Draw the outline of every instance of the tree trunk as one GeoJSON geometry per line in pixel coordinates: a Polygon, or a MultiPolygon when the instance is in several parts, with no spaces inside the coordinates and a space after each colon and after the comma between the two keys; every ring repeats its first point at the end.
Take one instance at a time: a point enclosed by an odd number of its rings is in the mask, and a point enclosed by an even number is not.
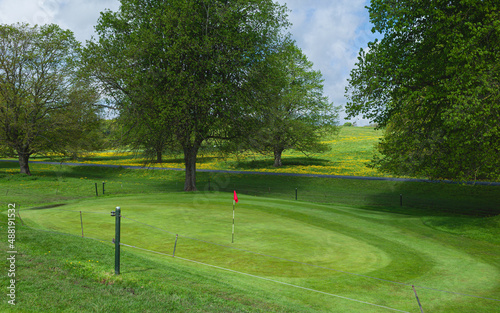
{"type": "Polygon", "coordinates": [[[196,162],[197,154],[199,146],[196,144],[191,144],[183,148],[184,152],[185,170],[185,182],[184,191],[197,191],[196,184],[196,162]]]}
{"type": "Polygon", "coordinates": [[[156,153],[156,163],[160,163],[161,165],[162,161],[162,150],[157,150],[156,153]]]}
{"type": "Polygon", "coordinates": [[[18,156],[20,168],[20,172],[21,174],[25,174],[31,176],[31,173],[29,167],[29,163],[28,163],[30,155],[28,152],[18,152],[18,156]]]}
{"type": "Polygon", "coordinates": [[[275,148],[274,151],[274,167],[281,167],[282,165],[282,153],[284,149],[280,148],[275,148]]]}

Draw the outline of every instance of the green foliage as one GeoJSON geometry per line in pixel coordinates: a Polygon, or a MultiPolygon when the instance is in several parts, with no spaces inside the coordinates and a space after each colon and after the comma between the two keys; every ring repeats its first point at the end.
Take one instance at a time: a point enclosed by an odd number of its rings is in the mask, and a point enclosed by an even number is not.
{"type": "Polygon", "coordinates": [[[88,80],[79,74],[79,43],[75,40],[72,31],[60,29],[57,25],[31,26],[24,24],[15,24],[13,25],[0,25],[0,146],[10,154],[14,151],[18,156],[22,173],[30,174],[28,163],[29,157],[35,153],[52,152],[76,154],[83,150],[96,150],[99,142],[96,132],[99,122],[98,110],[95,105],[98,99],[98,95],[88,80]]]}
{"type": "Polygon", "coordinates": [[[287,149],[293,149],[304,152],[320,152],[328,150],[328,146],[320,142],[324,134],[334,134],[339,130],[336,126],[339,108],[334,107],[323,94],[323,81],[321,73],[312,69],[313,65],[295,44],[286,39],[280,47],[254,70],[251,84],[255,85],[252,100],[256,108],[246,115],[246,120],[242,128],[244,133],[242,141],[245,147],[265,153],[274,153],[275,161],[274,166],[282,166],[281,156],[283,151],[287,149]]]}
{"type": "Polygon", "coordinates": [[[384,35],[383,40],[369,43],[369,51],[361,51],[357,66],[352,72],[347,93],[349,100],[347,111],[351,117],[360,113],[387,129],[379,148],[383,157],[375,160],[374,165],[393,174],[455,179],[498,179],[500,175],[500,50],[500,8],[497,1],[436,1],[429,5],[428,1],[403,1],[396,4],[381,0],[373,0],[369,9],[374,29],[384,35]]]}
{"type": "Polygon", "coordinates": [[[145,165],[156,163],[162,163],[162,157],[164,153],[175,150],[182,150],[175,138],[171,125],[167,123],[160,117],[161,109],[155,106],[150,106],[140,109],[133,105],[128,105],[121,102],[120,116],[116,119],[117,125],[121,130],[121,137],[118,142],[121,147],[126,146],[131,150],[142,154],[145,158],[145,165]]]}
{"type": "Polygon", "coordinates": [[[182,148],[185,156],[186,178],[185,190],[195,190],[196,156],[203,142],[212,138],[228,138],[237,117],[242,115],[241,103],[237,100],[244,95],[242,91],[251,68],[259,63],[273,48],[286,24],[284,8],[268,0],[221,1],[217,0],[189,1],[181,0],[167,1],[122,0],[119,12],[103,12],[96,28],[100,40],[88,43],[86,61],[109,95],[117,100],[120,110],[133,111],[146,118],[146,123],[151,124],[154,132],[170,133],[182,148]]]}

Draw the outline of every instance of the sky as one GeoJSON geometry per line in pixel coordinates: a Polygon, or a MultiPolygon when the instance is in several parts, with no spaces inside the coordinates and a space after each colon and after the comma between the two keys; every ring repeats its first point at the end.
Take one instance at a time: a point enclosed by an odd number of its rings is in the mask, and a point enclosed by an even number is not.
{"type": "MultiPolygon", "coordinates": [[[[345,91],[350,71],[355,65],[360,48],[366,48],[369,41],[373,41],[376,37],[371,32],[372,26],[369,22],[368,12],[365,6],[369,5],[369,0],[274,0],[281,4],[285,4],[289,10],[288,15],[292,26],[289,30],[299,47],[314,65],[314,69],[321,71],[324,79],[324,92],[336,106],[344,106],[346,102],[345,91]]],[[[108,9],[115,11],[119,8],[119,0],[0,0],[0,24],[8,24],[23,22],[40,25],[50,23],[58,24],[61,28],[72,30],[79,41],[84,42],[94,36],[94,28],[101,11],[108,9]]],[[[366,125],[370,122],[359,117],[348,120],[344,120],[345,112],[340,114],[340,124],[350,121],[360,126],[366,125]]]]}

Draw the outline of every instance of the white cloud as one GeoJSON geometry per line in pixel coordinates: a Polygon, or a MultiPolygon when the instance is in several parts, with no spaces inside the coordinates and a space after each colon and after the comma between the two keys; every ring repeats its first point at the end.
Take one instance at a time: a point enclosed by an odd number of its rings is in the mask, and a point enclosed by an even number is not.
{"type": "Polygon", "coordinates": [[[119,0],[18,0],[14,1],[10,0],[0,0],[0,23],[5,24],[10,24],[20,22],[28,23],[32,25],[36,24],[40,25],[44,24],[53,23],[57,24],[64,29],[69,29],[74,32],[77,39],[83,41],[89,39],[94,32],[94,28],[100,15],[100,12],[108,8],[113,10],[117,10],[119,6],[119,0]]]}
{"type": "MultiPolygon", "coordinates": [[[[280,4],[285,4],[291,12],[289,14],[289,19],[293,24],[290,30],[297,44],[314,64],[314,68],[321,71],[325,80],[324,85],[326,94],[335,105],[344,105],[346,101],[344,94],[350,72],[356,62],[358,54],[360,48],[366,48],[368,42],[374,39],[365,6],[369,4],[367,0],[340,0],[336,1],[326,0],[312,0],[308,1],[298,0],[278,0],[280,4]]],[[[352,121],[358,121],[358,126],[369,122],[358,118],[352,121]]],[[[341,114],[343,124],[345,114],[341,114]]]]}
{"type": "Polygon", "coordinates": [[[34,19],[36,18],[39,10],[37,3],[33,0],[20,0],[14,1],[2,0],[0,3],[0,22],[3,24],[10,24],[16,22],[25,22],[34,23],[34,19]]]}
{"type": "MultiPolygon", "coordinates": [[[[369,4],[369,0],[278,0],[279,3],[284,4],[290,9],[289,18],[293,25],[290,30],[298,45],[313,63],[316,69],[322,71],[325,81],[325,92],[336,105],[344,105],[346,101],[344,94],[345,88],[349,74],[355,63],[359,49],[366,47],[368,42],[374,38],[370,31],[371,27],[368,21],[368,14],[365,6],[369,4]]],[[[119,0],[0,0],[0,23],[9,24],[17,22],[25,22],[32,24],[57,23],[63,28],[72,30],[79,41],[89,40],[93,32],[101,11],[108,9],[115,11],[119,8],[119,0]]]]}
{"type": "Polygon", "coordinates": [[[119,9],[119,1],[115,0],[69,0],[62,6],[61,6],[55,18],[58,23],[63,27],[73,30],[78,40],[82,41],[90,39],[90,37],[94,32],[94,26],[96,25],[101,12],[108,9],[115,11],[119,9]],[[72,17],[69,19],[66,17],[72,17]]]}

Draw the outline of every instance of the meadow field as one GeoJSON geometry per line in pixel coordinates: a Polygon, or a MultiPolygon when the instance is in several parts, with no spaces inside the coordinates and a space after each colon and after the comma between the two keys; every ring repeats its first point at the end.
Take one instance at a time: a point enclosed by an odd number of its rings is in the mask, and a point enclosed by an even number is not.
{"type": "MultiPolygon", "coordinates": [[[[197,169],[206,170],[232,170],[265,172],[336,175],[365,176],[387,176],[365,166],[372,159],[377,141],[382,136],[382,131],[367,127],[342,127],[338,135],[331,135],[322,141],[330,146],[330,151],[322,153],[311,153],[305,154],[299,151],[291,150],[285,150],[283,154],[283,165],[280,169],[273,167],[272,154],[267,155],[251,152],[246,152],[228,155],[223,155],[215,147],[206,147],[200,151],[197,163],[197,169]]],[[[117,150],[91,153],[77,160],[79,163],[98,164],[107,164],[127,166],[144,166],[148,160],[135,152],[117,150]]],[[[166,154],[162,164],[148,164],[155,167],[174,168],[184,169],[184,162],[182,154],[166,154]]],[[[43,155],[36,155],[33,160],[51,160],[43,155]]],[[[54,157],[53,160],[71,162],[71,160],[54,157]]]]}
{"type": "MultiPolygon", "coordinates": [[[[180,171],[73,166],[31,163],[32,176],[19,175],[17,163],[0,161],[0,229],[6,239],[1,242],[3,251],[12,251],[8,241],[8,207],[16,207],[15,307],[9,303],[6,294],[0,305],[1,312],[375,312],[421,312],[419,301],[424,312],[495,312],[500,310],[500,190],[498,186],[416,182],[364,180],[200,172],[197,176],[199,192],[182,193],[184,172],[180,171]],[[110,214],[119,205],[122,209],[121,242],[121,275],[114,275],[114,218],[110,214]],[[237,191],[239,199],[235,211],[235,240],[232,244],[233,189],[237,191]]],[[[371,158],[377,134],[373,129],[348,127],[332,145],[345,146],[307,159],[293,152],[284,158],[286,171],[303,166],[305,171],[331,174],[378,175],[363,172],[363,163],[371,158]],[[338,172],[334,168],[348,168],[348,149],[358,152],[352,154],[352,171],[338,172]]],[[[206,164],[221,169],[273,171],[272,161],[260,156],[214,156],[203,156],[198,168],[206,164]]],[[[136,162],[128,155],[96,154],[84,162],[127,165],[136,162]]],[[[6,261],[1,283],[5,288],[11,284],[7,275],[10,264],[6,261]]],[[[163,164],[173,168],[179,158],[173,156],[163,164]]]]}

